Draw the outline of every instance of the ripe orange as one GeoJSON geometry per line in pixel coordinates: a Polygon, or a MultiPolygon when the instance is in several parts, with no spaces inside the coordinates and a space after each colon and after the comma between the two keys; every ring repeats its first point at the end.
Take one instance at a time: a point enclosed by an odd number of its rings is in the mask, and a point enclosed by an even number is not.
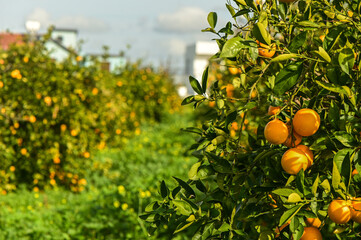
{"type": "Polygon", "coordinates": [[[286,141],[286,140],[288,136],[288,129],[285,123],[277,119],[274,119],[267,123],[266,127],[265,125],[264,133],[266,140],[272,144],[281,144],[286,141]]]}
{"type": "Polygon", "coordinates": [[[32,116],[29,117],[29,121],[32,123],[36,122],[36,117],[32,115],[32,116]]]}
{"type": "Polygon", "coordinates": [[[317,228],[313,227],[305,227],[304,230],[302,237],[301,236],[300,240],[322,240],[322,236],[320,231],[317,228]]]}
{"type": "Polygon", "coordinates": [[[323,42],[325,38],[325,35],[321,35],[320,37],[319,35],[320,40],[323,42]]]}
{"type": "Polygon", "coordinates": [[[261,43],[257,41],[256,41],[259,47],[258,48],[259,55],[262,56],[269,58],[273,57],[276,52],[276,45],[272,44],[274,45],[269,46],[265,44],[261,43]]]}
{"type": "Polygon", "coordinates": [[[227,84],[226,89],[227,97],[231,98],[232,96],[233,98],[234,89],[235,89],[233,85],[231,84],[227,84]]]}
{"type": "Polygon", "coordinates": [[[313,158],[314,160],[313,153],[307,146],[303,145],[299,145],[297,146],[296,147],[296,148],[302,150],[304,152],[308,159],[308,167],[310,167],[313,163],[313,158]]]}
{"type": "Polygon", "coordinates": [[[22,155],[26,155],[27,153],[27,149],[23,148],[20,150],[20,152],[22,155]]]}
{"type": "Polygon", "coordinates": [[[292,148],[288,150],[283,154],[281,161],[282,168],[289,174],[296,175],[301,169],[306,170],[306,169],[308,165],[308,161],[307,157],[302,150],[296,148],[292,148]]]}
{"type": "Polygon", "coordinates": [[[239,126],[238,128],[238,123],[236,122],[232,122],[231,127],[231,129],[236,130],[238,130],[239,126]]]}
{"type": "Polygon", "coordinates": [[[276,106],[277,107],[271,106],[269,106],[268,111],[268,115],[275,115],[280,112],[281,108],[282,107],[276,106]]]}
{"type": "Polygon", "coordinates": [[[289,133],[289,135],[287,139],[283,144],[286,146],[292,148],[290,147],[295,147],[300,144],[302,140],[302,136],[301,136],[294,131],[293,130],[291,135],[291,127],[288,123],[287,125],[289,133]]]}
{"type": "Polygon", "coordinates": [[[352,172],[352,176],[359,174],[358,173],[357,169],[354,169],[352,172]]]}
{"type": "Polygon", "coordinates": [[[216,104],[215,101],[209,101],[209,107],[213,108],[213,106],[214,108],[216,104]]]}
{"type": "Polygon", "coordinates": [[[256,90],[252,90],[251,95],[252,100],[253,98],[257,97],[258,94],[256,90]]]}
{"type": "Polygon", "coordinates": [[[239,73],[239,71],[237,67],[228,67],[229,72],[233,75],[235,75],[239,73]]]}
{"type": "Polygon", "coordinates": [[[340,199],[336,199],[331,202],[328,208],[328,214],[331,220],[337,224],[344,224],[348,222],[351,218],[351,210],[347,201],[340,199]]]}
{"type": "Polygon", "coordinates": [[[293,119],[293,127],[294,129],[299,135],[304,136],[310,136],[317,132],[321,122],[318,113],[311,109],[304,108],[297,111],[293,119]]]}
{"type": "Polygon", "coordinates": [[[351,210],[352,220],[358,223],[361,223],[361,198],[354,198],[356,199],[352,200],[352,205],[351,210]]]}
{"type": "Polygon", "coordinates": [[[51,97],[47,96],[44,98],[44,101],[48,107],[49,106],[52,104],[52,100],[51,97]]]}
{"type": "Polygon", "coordinates": [[[308,226],[318,228],[320,227],[322,223],[320,219],[318,218],[306,218],[306,221],[305,221],[308,226]]]}

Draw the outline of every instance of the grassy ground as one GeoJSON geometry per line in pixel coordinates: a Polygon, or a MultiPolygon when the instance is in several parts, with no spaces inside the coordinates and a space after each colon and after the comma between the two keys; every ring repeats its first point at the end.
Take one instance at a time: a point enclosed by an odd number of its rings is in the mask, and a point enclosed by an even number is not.
{"type": "Polygon", "coordinates": [[[149,125],[141,127],[141,134],[129,139],[122,149],[108,149],[97,153],[92,160],[92,167],[88,172],[86,189],[81,193],[72,193],[61,188],[40,192],[28,191],[20,187],[17,192],[6,195],[0,197],[0,239],[143,239],[147,238],[145,227],[138,217],[148,203],[157,197],[157,188],[159,181],[165,179],[168,183],[172,184],[171,176],[185,178],[189,167],[195,160],[186,153],[193,141],[193,137],[188,133],[183,133],[178,129],[192,125],[188,115],[173,115],[164,122],[153,126],[149,125]]]}

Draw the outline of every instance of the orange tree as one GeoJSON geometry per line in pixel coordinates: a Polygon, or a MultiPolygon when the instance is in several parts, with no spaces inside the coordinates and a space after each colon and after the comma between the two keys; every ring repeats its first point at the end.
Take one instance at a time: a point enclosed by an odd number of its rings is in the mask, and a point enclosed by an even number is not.
{"type": "Polygon", "coordinates": [[[147,121],[160,121],[162,116],[168,112],[177,110],[180,101],[177,97],[176,91],[168,74],[164,71],[155,71],[150,68],[144,68],[136,64],[129,64],[120,74],[116,75],[102,70],[98,64],[87,67],[83,66],[81,58],[72,53],[64,62],[55,62],[50,56],[45,46],[49,33],[40,41],[11,46],[8,50],[0,52],[0,147],[1,151],[0,190],[4,194],[15,189],[20,183],[26,183],[28,187],[32,187],[37,190],[46,187],[60,185],[66,186],[74,191],[81,191],[85,188],[86,182],[84,178],[85,171],[92,166],[92,153],[107,146],[114,147],[121,147],[126,139],[140,133],[140,123],[147,121]]]}
{"type": "Polygon", "coordinates": [[[195,239],[334,239],[355,239],[361,236],[360,218],[361,172],[360,134],[361,128],[360,60],[361,40],[361,2],[344,0],[330,1],[316,0],[304,1],[267,0],[263,3],[246,0],[235,0],[226,4],[234,23],[228,22],[225,27],[216,30],[217,16],[213,11],[208,16],[209,28],[203,30],[216,34],[219,51],[212,59],[218,58],[241,69],[239,80],[232,82],[233,90],[240,94],[235,97],[228,96],[217,80],[207,89],[209,68],[205,70],[202,79],[197,80],[190,76],[190,83],[197,94],[184,99],[183,104],[193,104],[195,108],[209,101],[214,101],[217,114],[203,123],[201,128],[186,129],[198,135],[193,154],[199,160],[190,168],[188,181],[175,178],[178,184],[177,188],[169,189],[164,181],[160,185],[161,200],[154,202],[147,207],[147,212],[140,217],[151,223],[150,231],[167,224],[169,234],[186,232],[195,239]],[[248,116],[257,116],[263,111],[263,117],[253,118],[257,131],[250,131],[243,127],[248,116]],[[230,134],[235,122],[239,124],[234,137],[230,134]],[[252,97],[254,90],[258,95],[252,97]]]}

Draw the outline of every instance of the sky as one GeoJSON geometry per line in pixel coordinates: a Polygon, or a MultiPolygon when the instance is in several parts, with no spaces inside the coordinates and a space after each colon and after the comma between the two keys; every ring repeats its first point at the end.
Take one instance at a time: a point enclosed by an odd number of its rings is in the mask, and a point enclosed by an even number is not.
{"type": "Polygon", "coordinates": [[[41,24],[41,32],[45,32],[49,25],[53,25],[59,28],[78,29],[78,38],[84,40],[82,47],[83,53],[101,53],[103,44],[110,47],[110,53],[118,54],[120,51],[124,51],[127,58],[133,61],[141,58],[146,63],[150,63],[155,66],[170,64],[173,72],[183,73],[185,60],[184,55],[186,46],[198,41],[210,41],[214,36],[209,33],[202,33],[201,29],[208,27],[207,16],[210,11],[218,12],[219,28],[230,19],[225,4],[226,0],[135,0],[64,0],[60,1],[50,0],[0,0],[0,32],[8,30],[15,33],[26,33],[25,24],[26,20],[38,20],[41,24]]]}

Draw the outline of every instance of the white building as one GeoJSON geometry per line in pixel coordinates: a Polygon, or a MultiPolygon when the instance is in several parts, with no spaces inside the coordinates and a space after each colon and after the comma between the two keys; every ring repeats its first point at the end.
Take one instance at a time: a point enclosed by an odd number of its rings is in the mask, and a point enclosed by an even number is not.
{"type": "Polygon", "coordinates": [[[46,49],[47,48],[50,53],[51,58],[52,58],[58,61],[62,61],[66,59],[71,51],[75,52],[77,50],[78,38],[78,34],[77,30],[71,29],[59,29],[55,28],[52,32],[51,37],[45,44],[46,49]]]}
{"type": "MultiPolygon", "coordinates": [[[[188,77],[190,75],[197,79],[197,80],[201,82],[203,72],[209,63],[209,58],[211,57],[219,51],[219,47],[215,41],[200,41],[186,47],[186,54],[185,73],[188,77]]],[[[189,83],[187,85],[188,90],[189,94],[194,92],[191,87],[189,83]]]]}

